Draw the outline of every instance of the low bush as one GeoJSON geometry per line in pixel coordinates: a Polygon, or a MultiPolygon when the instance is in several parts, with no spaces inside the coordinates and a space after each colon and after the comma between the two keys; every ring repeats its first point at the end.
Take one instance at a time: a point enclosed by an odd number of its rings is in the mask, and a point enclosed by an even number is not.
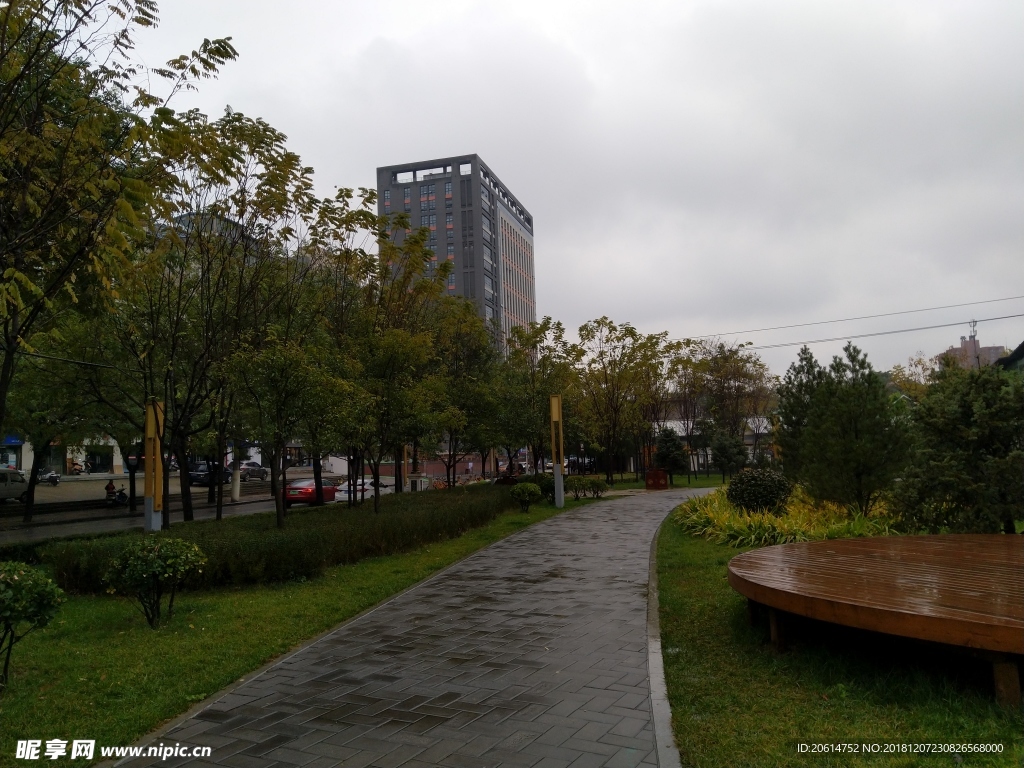
{"type": "Polygon", "coordinates": [[[160,537],[151,537],[131,542],[111,563],[110,568],[104,580],[109,586],[109,591],[123,596],[135,602],[151,627],[156,629],[161,621],[163,596],[168,595],[167,619],[172,618],[175,595],[189,577],[201,574],[207,559],[197,545],[179,539],[160,537]]]}
{"type": "Polygon", "coordinates": [[[519,483],[512,489],[511,494],[512,498],[519,503],[522,512],[527,513],[531,504],[535,503],[541,500],[542,494],[540,487],[536,484],[527,482],[528,483],[519,483]]]}
{"type": "Polygon", "coordinates": [[[606,482],[599,478],[588,478],[586,482],[586,490],[590,492],[594,499],[598,499],[608,490],[608,486],[606,482]]]}
{"type": "Polygon", "coordinates": [[[784,506],[792,491],[792,484],[781,472],[761,467],[760,469],[746,469],[733,476],[727,488],[727,498],[733,504],[749,512],[784,512],[784,506]]]}
{"type": "MultiPolygon", "coordinates": [[[[423,544],[453,538],[493,520],[499,513],[516,508],[507,487],[483,484],[442,490],[382,496],[380,513],[375,514],[370,503],[350,509],[341,504],[290,509],[283,530],[276,527],[272,513],[176,525],[168,532],[153,535],[149,538],[177,537],[198,545],[208,559],[203,571],[190,577],[185,586],[192,588],[278,582],[319,576],[328,566],[353,563],[365,558],[407,551],[423,544]]],[[[57,542],[40,547],[39,556],[61,587],[75,593],[96,593],[105,591],[104,579],[113,560],[131,543],[140,539],[142,534],[134,533],[110,537],[57,542]]]]}
{"type": "Polygon", "coordinates": [[[572,494],[574,499],[578,501],[581,497],[585,497],[590,483],[589,479],[578,475],[570,475],[564,479],[565,486],[565,490],[572,494]]]}
{"type": "Polygon", "coordinates": [[[730,502],[724,489],[705,496],[693,498],[676,508],[672,514],[672,521],[690,534],[737,547],[758,547],[799,541],[895,534],[894,522],[882,510],[868,517],[850,512],[847,508],[831,503],[814,504],[799,485],[790,498],[784,516],[762,512],[747,512],[730,502]]]}
{"type": "Polygon", "coordinates": [[[64,599],[64,593],[40,570],[19,562],[0,562],[0,656],[2,663],[0,670],[0,693],[6,688],[9,677],[9,667],[14,645],[19,642],[34,629],[45,626],[52,620],[64,599]]]}
{"type": "Polygon", "coordinates": [[[541,490],[542,496],[551,502],[554,502],[555,496],[555,481],[553,475],[545,474],[538,474],[534,476],[533,481],[541,490]]]}

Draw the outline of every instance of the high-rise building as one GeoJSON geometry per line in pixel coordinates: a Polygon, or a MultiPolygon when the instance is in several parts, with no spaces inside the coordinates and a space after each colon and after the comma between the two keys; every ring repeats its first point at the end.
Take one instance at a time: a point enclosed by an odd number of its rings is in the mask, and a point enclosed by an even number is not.
{"type": "Polygon", "coordinates": [[[378,205],[380,214],[407,213],[412,228],[427,227],[430,231],[429,245],[435,262],[446,259],[454,263],[448,286],[449,294],[462,296],[472,301],[483,318],[489,322],[498,319],[504,337],[513,326],[524,326],[536,321],[533,233],[533,219],[528,211],[477,155],[467,155],[377,168],[378,205]]]}

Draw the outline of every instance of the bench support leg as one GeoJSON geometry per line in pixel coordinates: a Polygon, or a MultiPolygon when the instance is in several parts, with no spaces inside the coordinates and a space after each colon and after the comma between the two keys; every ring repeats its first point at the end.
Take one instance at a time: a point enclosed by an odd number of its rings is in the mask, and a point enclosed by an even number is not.
{"type": "Polygon", "coordinates": [[[782,652],[786,650],[785,624],[781,612],[773,608],[769,608],[768,611],[771,642],[777,651],[782,652]]]}
{"type": "Polygon", "coordinates": [[[993,660],[993,675],[996,699],[1001,706],[1017,707],[1021,706],[1021,687],[1018,666],[1015,661],[1006,659],[993,660]]]}

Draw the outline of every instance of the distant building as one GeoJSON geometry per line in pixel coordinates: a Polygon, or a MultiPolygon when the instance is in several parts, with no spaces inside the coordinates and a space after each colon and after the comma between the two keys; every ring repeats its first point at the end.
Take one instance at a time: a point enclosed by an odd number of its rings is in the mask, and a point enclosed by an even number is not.
{"type": "Polygon", "coordinates": [[[474,303],[480,316],[490,323],[497,319],[504,337],[515,326],[526,326],[536,321],[536,305],[532,216],[484,162],[475,154],[377,168],[378,205],[380,214],[407,213],[412,228],[428,227],[430,232],[429,247],[434,252],[433,263],[445,259],[454,263],[448,285],[449,294],[466,297],[474,303]]]}
{"type": "Polygon", "coordinates": [[[994,364],[997,360],[1007,355],[1010,351],[1003,346],[992,346],[982,347],[976,336],[976,332],[972,329],[970,337],[961,336],[960,347],[951,347],[943,353],[933,358],[934,362],[939,363],[943,360],[953,360],[961,367],[966,368],[978,368],[994,364]]]}

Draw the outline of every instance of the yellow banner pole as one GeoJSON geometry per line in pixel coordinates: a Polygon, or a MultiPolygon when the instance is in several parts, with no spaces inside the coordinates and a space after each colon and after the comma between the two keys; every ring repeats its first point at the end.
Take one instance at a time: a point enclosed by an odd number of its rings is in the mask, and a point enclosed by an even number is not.
{"type": "Polygon", "coordinates": [[[560,394],[553,394],[550,398],[551,432],[551,450],[555,491],[555,508],[562,508],[564,504],[564,490],[562,474],[563,452],[562,417],[562,398],[560,394]]]}

